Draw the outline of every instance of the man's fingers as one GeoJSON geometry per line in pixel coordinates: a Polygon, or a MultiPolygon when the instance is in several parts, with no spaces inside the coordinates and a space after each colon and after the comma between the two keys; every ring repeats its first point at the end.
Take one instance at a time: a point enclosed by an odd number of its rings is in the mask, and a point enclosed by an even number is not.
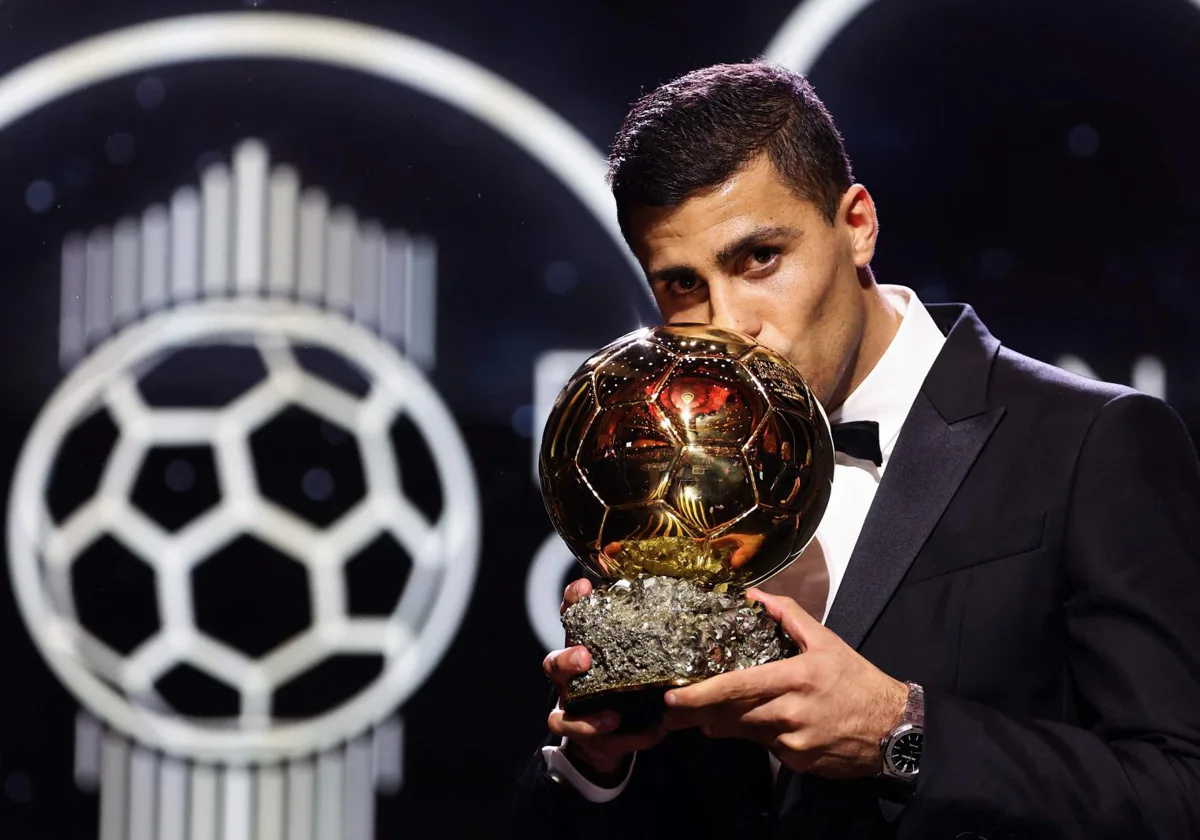
{"type": "Polygon", "coordinates": [[[587,671],[591,665],[590,652],[582,645],[554,651],[547,655],[543,661],[543,670],[548,678],[560,686],[564,685],[570,678],[587,671]]]}
{"type": "Polygon", "coordinates": [[[568,715],[559,708],[554,708],[548,719],[548,728],[555,735],[568,737],[587,753],[608,758],[618,758],[631,753],[648,749],[658,744],[667,734],[666,729],[660,726],[638,732],[620,733],[614,731],[620,726],[620,715],[611,711],[599,712],[587,715],[568,715]]]}
{"type": "Polygon", "coordinates": [[[619,724],[619,716],[614,712],[602,712],[586,715],[568,715],[559,708],[555,708],[550,714],[548,721],[548,727],[553,734],[581,740],[594,738],[600,735],[612,732],[619,724]]]}
{"type": "Polygon", "coordinates": [[[566,587],[560,609],[560,615],[566,611],[566,609],[582,598],[591,593],[592,589],[591,583],[587,578],[582,578],[574,581],[566,587]]]}
{"type": "Polygon", "coordinates": [[[778,696],[789,690],[794,680],[793,670],[796,664],[787,660],[779,660],[747,669],[714,676],[693,685],[667,692],[664,700],[670,709],[700,709],[721,704],[740,704],[778,696]]]}
{"type": "Polygon", "coordinates": [[[802,651],[807,650],[811,642],[816,640],[825,628],[791,598],[768,594],[756,588],[746,589],[747,598],[762,603],[769,614],[780,623],[788,634],[800,647],[802,651]]]}

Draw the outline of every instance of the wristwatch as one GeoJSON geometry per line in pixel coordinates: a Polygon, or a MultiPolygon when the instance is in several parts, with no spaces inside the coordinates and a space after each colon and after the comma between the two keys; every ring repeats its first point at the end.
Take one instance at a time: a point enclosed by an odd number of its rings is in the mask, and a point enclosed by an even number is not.
{"type": "Polygon", "coordinates": [[[922,686],[908,682],[909,693],[902,721],[882,739],[881,746],[883,765],[881,776],[885,778],[915,784],[919,775],[924,736],[924,696],[922,686]]]}

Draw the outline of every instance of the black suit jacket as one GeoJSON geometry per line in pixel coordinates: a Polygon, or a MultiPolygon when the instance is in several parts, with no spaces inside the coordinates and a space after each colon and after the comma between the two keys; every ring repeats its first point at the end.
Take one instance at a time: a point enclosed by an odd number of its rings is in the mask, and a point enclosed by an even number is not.
{"type": "Polygon", "coordinates": [[[680,837],[924,838],[1200,838],[1200,465],[1185,428],[1166,404],[1126,388],[1085,380],[1009,351],[990,335],[968,306],[928,307],[948,338],[903,427],[825,624],[884,671],[926,688],[926,736],[920,783],[904,804],[894,805],[876,779],[834,782],[784,770],[772,786],[764,749],[745,742],[711,741],[687,732],[638,757],[629,788],[613,802],[596,806],[548,776],[537,754],[518,788],[513,826],[515,837],[680,837]]]}

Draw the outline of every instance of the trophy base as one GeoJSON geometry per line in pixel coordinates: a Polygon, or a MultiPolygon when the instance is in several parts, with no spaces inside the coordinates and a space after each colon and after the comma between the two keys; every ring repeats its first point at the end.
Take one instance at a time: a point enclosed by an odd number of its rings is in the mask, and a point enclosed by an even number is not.
{"type": "Polygon", "coordinates": [[[747,602],[740,592],[717,591],[687,580],[654,575],[599,588],[570,607],[563,616],[568,645],[585,645],[593,658],[590,670],[570,680],[563,701],[563,710],[576,715],[612,709],[621,715],[621,731],[644,729],[657,723],[666,707],[662,699],[667,689],[692,684],[718,674],[739,670],[794,655],[798,648],[760,604],[747,602]]]}

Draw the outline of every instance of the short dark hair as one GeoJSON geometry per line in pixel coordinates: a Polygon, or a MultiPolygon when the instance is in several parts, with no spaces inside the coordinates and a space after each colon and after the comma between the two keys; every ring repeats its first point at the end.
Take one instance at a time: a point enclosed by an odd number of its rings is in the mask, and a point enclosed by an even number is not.
{"type": "Polygon", "coordinates": [[[693,71],[650,92],[635,103],[615,138],[610,156],[608,179],[615,198],[621,229],[629,241],[628,214],[631,206],[671,207],[682,203],[697,192],[718,186],[765,152],[785,183],[800,197],[813,203],[832,225],[842,196],[852,184],[852,169],[840,134],[827,110],[804,75],[757,60],[750,63],[716,65],[693,71]]]}

